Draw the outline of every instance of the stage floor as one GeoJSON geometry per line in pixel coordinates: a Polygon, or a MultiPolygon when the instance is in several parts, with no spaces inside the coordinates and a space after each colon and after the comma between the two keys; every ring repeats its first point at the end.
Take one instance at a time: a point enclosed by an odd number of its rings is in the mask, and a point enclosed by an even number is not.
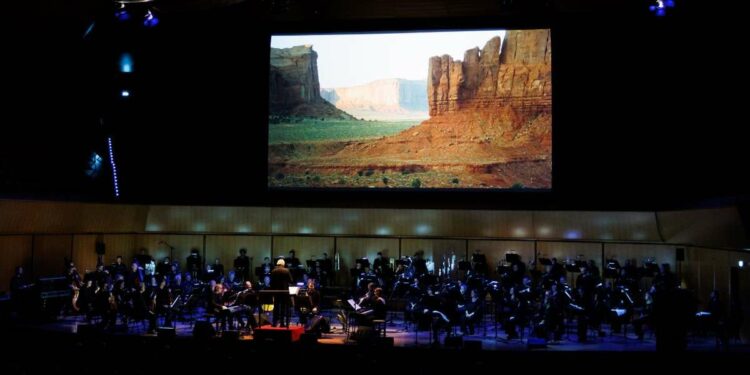
{"type": "MultiPolygon", "coordinates": [[[[507,351],[525,351],[531,349],[539,351],[616,351],[651,352],[656,350],[655,336],[647,329],[644,339],[640,340],[634,335],[630,326],[622,333],[613,333],[607,325],[603,327],[604,336],[600,336],[597,332],[590,330],[586,342],[579,342],[576,333],[575,322],[571,322],[559,342],[547,342],[541,347],[537,347],[538,341],[532,338],[532,343],[528,342],[528,329],[524,338],[507,340],[507,334],[488,319],[484,325],[480,325],[473,334],[460,335],[456,328],[452,331],[452,336],[461,337],[464,343],[471,341],[476,346],[479,341],[483,350],[507,351]]],[[[392,338],[395,347],[446,347],[446,332],[441,332],[436,344],[430,331],[414,331],[414,325],[405,323],[397,314],[390,314],[386,326],[386,336],[392,338]]],[[[61,316],[57,321],[46,323],[19,323],[38,329],[60,332],[77,333],[79,325],[87,325],[85,316],[61,316]]],[[[331,321],[331,333],[325,333],[316,341],[322,345],[356,345],[356,334],[345,332],[341,323],[334,317],[331,321]]],[[[721,351],[714,336],[710,334],[703,335],[691,334],[688,341],[688,351],[721,351]]],[[[133,336],[154,337],[158,335],[147,333],[147,323],[143,322],[135,323],[131,322],[126,329],[124,325],[119,324],[113,330],[104,330],[107,334],[133,336]]],[[[189,338],[193,336],[193,324],[189,321],[179,321],[174,324],[176,336],[180,338],[189,338]]],[[[734,351],[750,351],[750,346],[738,341],[731,340],[729,350],[734,351]]],[[[253,333],[240,330],[239,340],[254,340],[253,333]]],[[[324,311],[324,316],[331,318],[336,315],[334,311],[324,311]]],[[[299,323],[293,319],[293,324],[298,332],[299,323]]],[[[356,332],[357,328],[352,326],[351,331],[356,332]]],[[[219,330],[217,337],[223,335],[219,330]]]]}

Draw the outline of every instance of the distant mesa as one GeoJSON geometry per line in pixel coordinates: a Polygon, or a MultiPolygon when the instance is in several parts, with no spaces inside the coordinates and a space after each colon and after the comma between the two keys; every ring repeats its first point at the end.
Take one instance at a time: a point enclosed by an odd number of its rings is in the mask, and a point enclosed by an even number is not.
{"type": "Polygon", "coordinates": [[[424,119],[428,119],[427,80],[410,80],[394,78],[378,80],[366,84],[349,87],[327,88],[321,89],[321,95],[324,99],[333,104],[338,108],[359,118],[370,120],[424,119]]]}
{"type": "Polygon", "coordinates": [[[353,119],[351,115],[335,107],[320,96],[320,89],[317,65],[317,54],[310,45],[280,49],[271,47],[269,79],[269,116],[288,116],[326,118],[353,119]]]}

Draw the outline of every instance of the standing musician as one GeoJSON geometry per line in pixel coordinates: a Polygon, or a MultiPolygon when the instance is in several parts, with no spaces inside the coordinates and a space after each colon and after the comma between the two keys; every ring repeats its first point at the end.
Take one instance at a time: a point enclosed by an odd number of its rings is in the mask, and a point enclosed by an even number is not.
{"type": "Polygon", "coordinates": [[[235,259],[233,264],[236,274],[237,279],[241,282],[245,281],[250,280],[250,263],[252,259],[246,255],[247,251],[245,248],[239,249],[239,256],[235,259]]]}
{"type": "Polygon", "coordinates": [[[79,273],[73,262],[70,262],[67,274],[67,281],[72,291],[71,308],[76,312],[80,311],[77,303],[80,294],[80,290],[82,285],[82,281],[79,273]]]}

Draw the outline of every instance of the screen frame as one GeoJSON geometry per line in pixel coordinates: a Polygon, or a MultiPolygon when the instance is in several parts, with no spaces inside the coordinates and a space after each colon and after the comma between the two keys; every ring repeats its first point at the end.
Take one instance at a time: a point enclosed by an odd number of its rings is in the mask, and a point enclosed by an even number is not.
{"type": "MultiPolygon", "coordinates": [[[[559,123],[555,99],[558,95],[558,86],[555,70],[556,60],[553,53],[551,57],[552,101],[551,112],[552,117],[551,130],[552,145],[551,150],[552,165],[549,188],[441,188],[422,187],[418,188],[400,187],[321,187],[273,186],[269,183],[268,164],[270,140],[268,117],[269,111],[270,90],[266,83],[264,92],[265,102],[263,118],[265,146],[264,152],[266,167],[265,181],[266,191],[273,201],[297,201],[308,196],[314,201],[331,193],[363,199],[390,200],[402,198],[408,199],[416,193],[433,196],[437,199],[472,200],[483,195],[518,197],[519,195],[537,197],[548,196],[555,192],[557,179],[559,144],[557,137],[559,123]],[[468,197],[463,199],[459,196],[468,197]]],[[[266,71],[270,71],[271,38],[275,36],[301,35],[407,33],[430,32],[445,32],[499,30],[518,30],[549,29],[551,34],[551,45],[555,45],[557,27],[552,19],[543,16],[532,19],[522,18],[466,18],[427,20],[423,19],[401,20],[364,20],[360,22],[343,21],[324,24],[313,22],[281,23],[270,25],[266,31],[266,48],[265,53],[266,71]]]]}

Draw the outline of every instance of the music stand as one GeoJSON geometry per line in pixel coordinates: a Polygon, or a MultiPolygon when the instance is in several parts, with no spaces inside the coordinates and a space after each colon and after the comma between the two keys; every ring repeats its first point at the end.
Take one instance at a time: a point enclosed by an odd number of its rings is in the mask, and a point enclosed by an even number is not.
{"type": "Polygon", "coordinates": [[[471,267],[470,262],[466,261],[459,261],[458,264],[458,270],[461,271],[466,271],[470,270],[471,267]]]}
{"type": "Polygon", "coordinates": [[[521,258],[519,254],[513,253],[506,253],[505,256],[505,261],[511,263],[520,262],[521,258]]]}
{"type": "Polygon", "coordinates": [[[254,275],[260,279],[261,279],[265,276],[264,267],[255,267],[254,273],[256,274],[254,275]]]}

